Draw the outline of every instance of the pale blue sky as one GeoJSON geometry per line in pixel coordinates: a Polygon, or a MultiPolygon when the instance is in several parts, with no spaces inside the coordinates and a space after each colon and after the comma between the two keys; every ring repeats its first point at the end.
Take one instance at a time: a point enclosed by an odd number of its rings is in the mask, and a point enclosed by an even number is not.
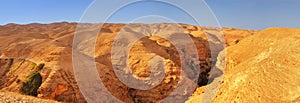
{"type": "MultiPolygon", "coordinates": [[[[300,0],[205,0],[212,10],[223,27],[231,27],[249,29],[263,29],[269,27],[289,27],[300,28],[300,0]]],[[[87,9],[93,0],[1,0],[0,3],[0,25],[4,25],[8,23],[13,23],[24,24],[36,22],[41,23],[47,23],[63,21],[78,22],[86,9],[87,9]]],[[[172,17],[173,21],[190,24],[194,24],[192,20],[186,15],[180,14],[182,15],[178,15],[181,11],[173,7],[157,3],[146,2],[130,6],[129,6],[119,11],[107,22],[119,22],[124,23],[131,22],[133,19],[143,15],[159,15],[168,17],[172,17]]],[[[109,0],[103,0],[103,3],[108,3],[107,7],[114,6],[113,2],[108,4],[109,0]]],[[[192,4],[191,2],[190,6],[195,7],[199,4],[192,4]]],[[[105,12],[106,7],[98,11],[104,10],[105,12]]],[[[188,0],[184,0],[184,2],[188,2],[188,0]]]]}

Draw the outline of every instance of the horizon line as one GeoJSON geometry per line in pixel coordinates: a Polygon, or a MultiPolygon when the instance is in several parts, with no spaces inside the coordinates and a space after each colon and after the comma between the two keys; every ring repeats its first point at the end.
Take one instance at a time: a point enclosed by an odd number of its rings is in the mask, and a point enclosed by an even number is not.
{"type": "MultiPolygon", "coordinates": [[[[272,26],[260,29],[254,29],[244,28],[236,27],[220,26],[222,27],[207,25],[198,25],[186,23],[180,23],[168,22],[152,23],[135,22],[131,23],[121,22],[104,22],[104,24],[145,24],[149,25],[154,24],[181,24],[195,26],[205,27],[209,27],[226,28],[232,28],[246,30],[263,30],[269,28],[294,28],[292,27],[284,27],[272,26]]],[[[0,26],[15,25],[25,25],[38,24],[45,25],[49,24],[62,23],[78,23],[76,24],[80,23],[93,24],[101,24],[101,22],[97,23],[93,22],[86,22],[70,21],[66,21],[62,20],[64,21],[60,21],[46,22],[35,22],[19,23],[13,22],[4,24],[0,24],[0,26]]]]}

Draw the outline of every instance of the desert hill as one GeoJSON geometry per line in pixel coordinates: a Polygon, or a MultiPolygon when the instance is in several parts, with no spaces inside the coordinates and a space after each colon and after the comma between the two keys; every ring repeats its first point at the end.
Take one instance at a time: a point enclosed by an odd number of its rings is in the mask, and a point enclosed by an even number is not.
{"type": "MultiPolygon", "coordinates": [[[[0,68],[1,78],[1,86],[0,90],[25,94],[22,90],[30,79],[31,74],[37,75],[39,82],[37,86],[37,90],[33,89],[34,96],[45,99],[50,99],[63,102],[86,102],[78,87],[75,77],[72,64],[72,47],[76,49],[82,63],[90,61],[94,59],[100,78],[107,89],[113,96],[122,101],[127,102],[157,102],[168,97],[179,102],[200,100],[201,95],[207,84],[210,77],[210,71],[219,62],[225,62],[228,66],[219,68],[224,69],[224,81],[221,85],[218,95],[213,102],[221,102],[225,100],[241,102],[254,101],[251,96],[259,94],[272,95],[268,97],[259,95],[261,103],[272,99],[276,101],[292,101],[299,97],[299,91],[294,90],[299,84],[291,81],[299,81],[299,70],[295,69],[299,66],[299,52],[297,52],[299,37],[298,29],[284,29],[276,28],[260,31],[229,28],[202,27],[183,24],[177,25],[167,23],[157,24],[112,24],[108,23],[104,24],[100,32],[97,31],[99,25],[95,24],[82,24],[83,28],[77,30],[77,23],[73,23],[61,22],[62,23],[42,24],[29,24],[25,25],[11,24],[0,26],[0,47],[1,63],[0,68]],[[145,87],[151,87],[158,84],[159,85],[149,90],[137,90],[125,85],[118,79],[112,66],[118,67],[120,72],[131,70],[134,78],[125,79],[131,81],[142,80],[148,83],[145,87]],[[183,41],[184,35],[190,36],[197,50],[193,52],[193,47],[187,46],[174,47],[181,44],[168,41],[160,36],[171,38],[177,41],[183,41]],[[151,75],[152,70],[157,71],[156,75],[164,75],[158,71],[159,67],[164,67],[166,70],[165,77],[160,80],[152,81],[147,81],[151,75]],[[130,39],[145,36],[130,45],[133,47],[129,50],[125,49],[126,45],[116,45],[112,42],[117,38],[121,39],[116,43],[123,44],[130,39]],[[92,36],[95,32],[99,34],[96,39],[94,52],[87,46],[94,38],[92,36]],[[76,42],[73,46],[73,39],[76,29],[78,34],[84,34],[83,40],[76,42]],[[190,55],[196,51],[198,58],[185,56],[180,58],[179,54],[190,55]],[[246,95],[251,90],[261,90],[250,95],[246,95]],[[117,52],[111,53],[112,47],[119,48],[117,52]],[[226,43],[226,54],[222,47],[222,43],[226,43]],[[222,36],[218,30],[224,33],[225,41],[222,41],[222,36]],[[218,49],[209,49],[210,45],[215,45],[218,49]],[[120,55],[127,50],[129,55],[120,55]],[[180,62],[182,59],[186,60],[183,66],[180,62]],[[275,96],[273,95],[280,93],[291,93],[275,96]],[[252,83],[250,87],[245,86],[248,82],[252,83]],[[275,70],[262,68],[280,68],[275,70]],[[183,87],[176,91],[176,86],[183,87]],[[123,62],[124,58],[128,58],[127,62],[123,62]],[[184,71],[180,71],[180,67],[185,68],[184,71]],[[261,79],[252,79],[251,77],[263,78],[261,79]],[[274,87],[263,92],[262,91],[270,87],[274,87]],[[194,86],[198,87],[197,89],[189,88],[194,86]],[[118,34],[125,34],[119,38],[118,34]],[[285,87],[292,87],[286,91],[285,87]],[[226,62],[221,59],[226,57],[226,62]],[[240,87],[242,91],[235,89],[240,87]],[[277,90],[274,94],[271,90],[277,90]],[[151,68],[150,65],[157,65],[151,68]],[[236,82],[237,79],[243,82],[236,82]],[[116,56],[116,58],[111,58],[111,56],[116,56]],[[279,86],[274,86],[276,82],[279,86]],[[282,95],[288,96],[283,98],[282,95]],[[194,95],[189,98],[192,93],[194,95]],[[273,65],[266,63],[273,63],[273,65]]],[[[106,102],[117,102],[110,98],[109,95],[101,94],[100,99],[106,102]]],[[[89,66],[76,64],[84,69],[89,67],[89,66]]],[[[29,86],[30,89],[35,86],[29,86]]]]}
{"type": "MultiPolygon", "coordinates": [[[[219,58],[226,58],[226,67],[225,71],[224,80],[218,93],[213,102],[242,102],[240,103],[249,102],[262,102],[260,103],[273,102],[279,103],[288,102],[299,102],[300,90],[300,77],[300,60],[299,50],[300,48],[300,29],[280,28],[269,28],[251,36],[250,36],[242,40],[236,45],[230,46],[220,53],[219,58]]],[[[197,88],[197,91],[191,99],[190,101],[193,102],[200,101],[201,96],[203,91],[204,91],[205,87],[197,88]]],[[[219,62],[225,62],[224,60],[219,62]]]]}
{"type": "Polygon", "coordinates": [[[226,55],[227,60],[226,65],[227,63],[226,73],[224,83],[220,89],[219,94],[217,98],[215,98],[215,102],[218,102],[226,100],[230,100],[238,102],[282,102],[290,102],[298,100],[299,103],[300,89],[300,57],[299,53],[300,49],[300,29],[271,28],[264,30],[257,34],[243,40],[237,45],[227,48],[226,55]]]}

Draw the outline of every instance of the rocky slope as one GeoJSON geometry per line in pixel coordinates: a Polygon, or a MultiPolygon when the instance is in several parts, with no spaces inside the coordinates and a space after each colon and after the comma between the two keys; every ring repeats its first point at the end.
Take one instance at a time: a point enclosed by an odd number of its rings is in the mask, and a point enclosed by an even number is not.
{"type": "MultiPolygon", "coordinates": [[[[85,24],[83,29],[78,30],[78,32],[84,34],[84,40],[73,45],[73,39],[76,29],[77,23],[71,23],[61,22],[63,23],[41,24],[31,24],[25,25],[9,24],[4,26],[0,26],[0,38],[1,72],[1,90],[22,93],[21,90],[28,81],[28,75],[33,73],[39,75],[34,77],[41,77],[41,83],[37,90],[33,90],[39,98],[50,99],[65,102],[86,102],[78,87],[74,74],[72,63],[72,47],[78,50],[83,58],[95,58],[98,72],[103,83],[111,94],[122,101],[129,102],[156,102],[168,96],[177,100],[185,101],[188,97],[196,89],[185,87],[170,95],[176,88],[176,86],[183,86],[187,85],[202,86],[207,84],[208,80],[209,72],[216,61],[219,51],[223,49],[221,43],[223,43],[222,36],[219,31],[223,31],[227,42],[226,46],[232,46],[239,45],[243,38],[250,37],[259,31],[244,30],[229,28],[220,28],[194,26],[182,24],[178,25],[164,23],[162,24],[134,24],[130,25],[120,24],[105,24],[97,37],[95,53],[86,46],[94,39],[90,37],[97,31],[98,25],[92,24],[85,24]],[[161,67],[166,68],[165,76],[160,83],[159,80],[149,82],[147,86],[159,85],[147,91],[134,89],[120,82],[115,75],[112,63],[121,69],[119,71],[126,71],[131,70],[134,77],[133,79],[144,80],[152,74],[151,69],[155,71],[161,67]],[[133,47],[129,50],[128,61],[127,63],[118,59],[122,57],[111,53],[113,42],[119,33],[132,34],[132,37],[122,37],[122,40],[129,40],[136,37],[145,36],[132,44],[133,47]],[[192,38],[196,48],[198,59],[189,56],[184,57],[187,63],[180,64],[182,58],[178,54],[192,55],[193,48],[188,46],[175,47],[176,43],[166,40],[160,36],[171,37],[179,37],[173,40],[183,41],[182,36],[187,35],[192,38]],[[208,46],[215,45],[221,48],[211,50],[208,46]],[[31,69],[38,68],[40,64],[44,64],[43,69],[31,69]],[[111,55],[115,55],[119,57],[112,60],[111,55]],[[187,68],[180,72],[180,67],[187,68]],[[157,61],[152,64],[147,61],[157,61]],[[30,66],[35,63],[36,66],[30,66]],[[157,65],[152,68],[151,65],[157,65]],[[18,85],[17,81],[21,82],[18,85]],[[198,75],[200,77],[195,79],[198,75]]],[[[100,95],[108,102],[112,102],[106,95],[100,95]]],[[[117,45],[116,48],[123,48],[127,45],[117,45]]],[[[159,73],[156,75],[163,75],[159,73]]]]}
{"type": "MultiPolygon", "coordinates": [[[[225,71],[224,79],[218,92],[213,101],[217,103],[222,102],[259,102],[263,103],[270,102],[276,102],[280,103],[289,102],[299,102],[300,92],[300,49],[300,29],[276,28],[269,28],[258,33],[252,36],[250,36],[240,41],[237,45],[231,46],[222,51],[219,56],[221,58],[226,57],[226,61],[219,61],[222,62],[226,62],[227,65],[225,71]]],[[[197,90],[190,99],[189,102],[197,102],[201,101],[200,97],[201,98],[205,92],[205,86],[197,89],[197,90]]]]}
{"type": "Polygon", "coordinates": [[[39,72],[39,71],[43,69],[44,65],[43,63],[37,64],[33,62],[23,59],[16,59],[10,58],[6,58],[4,59],[0,59],[1,67],[1,85],[0,85],[2,89],[0,90],[6,91],[17,92],[21,92],[24,94],[35,96],[37,96],[38,93],[37,92],[38,87],[40,86],[42,82],[42,78],[39,72]]]}

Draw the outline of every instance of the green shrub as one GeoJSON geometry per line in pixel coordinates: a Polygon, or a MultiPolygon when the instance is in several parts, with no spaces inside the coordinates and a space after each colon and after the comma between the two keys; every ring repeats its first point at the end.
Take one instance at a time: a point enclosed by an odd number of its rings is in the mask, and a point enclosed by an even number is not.
{"type": "Polygon", "coordinates": [[[22,93],[27,95],[36,96],[37,96],[37,90],[40,86],[42,83],[42,76],[37,72],[32,73],[29,77],[29,80],[26,82],[24,84],[21,90],[22,90],[22,93]]]}

